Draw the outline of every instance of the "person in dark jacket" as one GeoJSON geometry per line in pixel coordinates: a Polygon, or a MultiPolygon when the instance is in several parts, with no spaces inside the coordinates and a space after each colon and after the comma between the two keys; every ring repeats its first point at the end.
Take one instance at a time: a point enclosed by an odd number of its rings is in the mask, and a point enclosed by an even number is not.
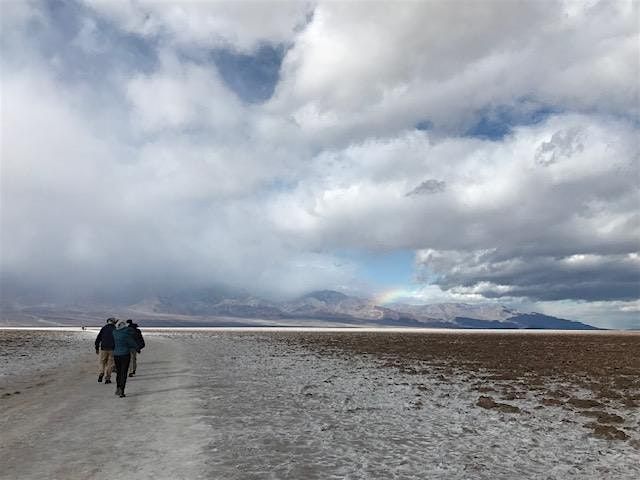
{"type": "Polygon", "coordinates": [[[128,327],[133,337],[137,344],[138,348],[130,351],[131,358],[129,368],[129,377],[133,377],[136,373],[137,363],[137,355],[145,346],[145,342],[142,333],[137,324],[132,321],[132,318],[127,320],[128,327]]]}
{"type": "Polygon", "coordinates": [[[95,341],[95,350],[97,355],[99,355],[98,360],[99,365],[98,370],[98,382],[102,382],[103,378],[105,378],[105,384],[111,383],[111,375],[113,368],[114,361],[113,352],[114,346],[113,331],[115,327],[116,319],[112,317],[108,319],[106,325],[102,327],[95,341]]]}
{"type": "Polygon", "coordinates": [[[137,349],[137,344],[131,334],[126,322],[123,320],[118,320],[113,334],[114,342],[114,360],[116,367],[116,380],[117,388],[115,393],[121,397],[125,397],[125,389],[127,376],[130,360],[130,350],[137,349]]]}

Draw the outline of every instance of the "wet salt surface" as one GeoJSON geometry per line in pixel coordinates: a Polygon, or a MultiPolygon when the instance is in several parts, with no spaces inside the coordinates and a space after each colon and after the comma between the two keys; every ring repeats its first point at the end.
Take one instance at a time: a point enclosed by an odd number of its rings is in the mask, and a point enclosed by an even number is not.
{"type": "MultiPolygon", "coordinates": [[[[584,426],[585,420],[574,411],[556,408],[537,410],[538,402],[530,395],[517,401],[524,413],[510,414],[476,407],[478,392],[472,389],[462,372],[451,374],[443,383],[440,370],[416,375],[380,367],[381,361],[374,356],[356,355],[349,358],[323,355],[308,349],[278,341],[277,335],[198,332],[190,334],[163,334],[185,344],[188,359],[198,383],[205,420],[211,427],[211,439],[205,457],[213,478],[238,479],[287,478],[384,479],[451,478],[536,478],[553,479],[576,478],[637,478],[640,474],[640,453],[628,442],[595,439],[584,426]]],[[[628,424],[639,426],[640,417],[636,408],[626,415],[628,424]]]]}
{"type": "Polygon", "coordinates": [[[22,330],[8,330],[0,329],[0,390],[22,376],[52,369],[72,362],[88,351],[93,351],[94,332],[44,331],[22,330]]]}

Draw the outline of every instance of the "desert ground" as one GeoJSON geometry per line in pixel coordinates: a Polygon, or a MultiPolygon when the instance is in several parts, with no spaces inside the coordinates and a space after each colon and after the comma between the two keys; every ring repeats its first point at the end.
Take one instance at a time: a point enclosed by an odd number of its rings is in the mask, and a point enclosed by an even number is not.
{"type": "Polygon", "coordinates": [[[114,397],[115,386],[96,383],[95,330],[0,330],[0,479],[166,478],[259,479],[388,479],[636,478],[640,477],[640,334],[625,332],[561,333],[557,332],[399,331],[213,329],[209,330],[144,330],[147,346],[140,356],[138,375],[127,382],[127,399],[114,397]]]}

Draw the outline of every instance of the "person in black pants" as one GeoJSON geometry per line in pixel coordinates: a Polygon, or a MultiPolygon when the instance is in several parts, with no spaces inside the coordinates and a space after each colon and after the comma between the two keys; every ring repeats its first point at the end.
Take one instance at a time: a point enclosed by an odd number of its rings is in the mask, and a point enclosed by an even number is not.
{"type": "Polygon", "coordinates": [[[115,393],[121,397],[125,397],[125,388],[130,360],[130,349],[138,350],[138,346],[130,331],[126,322],[122,320],[117,320],[116,327],[113,332],[114,344],[114,360],[116,368],[116,382],[117,388],[115,393]]]}

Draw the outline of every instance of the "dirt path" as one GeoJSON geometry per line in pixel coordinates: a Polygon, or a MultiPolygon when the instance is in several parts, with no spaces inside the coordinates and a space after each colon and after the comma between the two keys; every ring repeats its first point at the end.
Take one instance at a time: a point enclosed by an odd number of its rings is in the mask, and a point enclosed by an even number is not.
{"type": "Polygon", "coordinates": [[[87,355],[74,365],[50,374],[31,377],[11,387],[20,392],[0,399],[0,479],[73,479],[154,478],[193,479],[206,477],[200,451],[207,441],[208,427],[200,420],[201,414],[193,393],[196,386],[196,379],[191,375],[179,343],[160,337],[154,337],[139,358],[138,375],[127,382],[127,398],[115,397],[115,375],[112,385],[98,384],[95,373],[96,355],[87,355]]]}

